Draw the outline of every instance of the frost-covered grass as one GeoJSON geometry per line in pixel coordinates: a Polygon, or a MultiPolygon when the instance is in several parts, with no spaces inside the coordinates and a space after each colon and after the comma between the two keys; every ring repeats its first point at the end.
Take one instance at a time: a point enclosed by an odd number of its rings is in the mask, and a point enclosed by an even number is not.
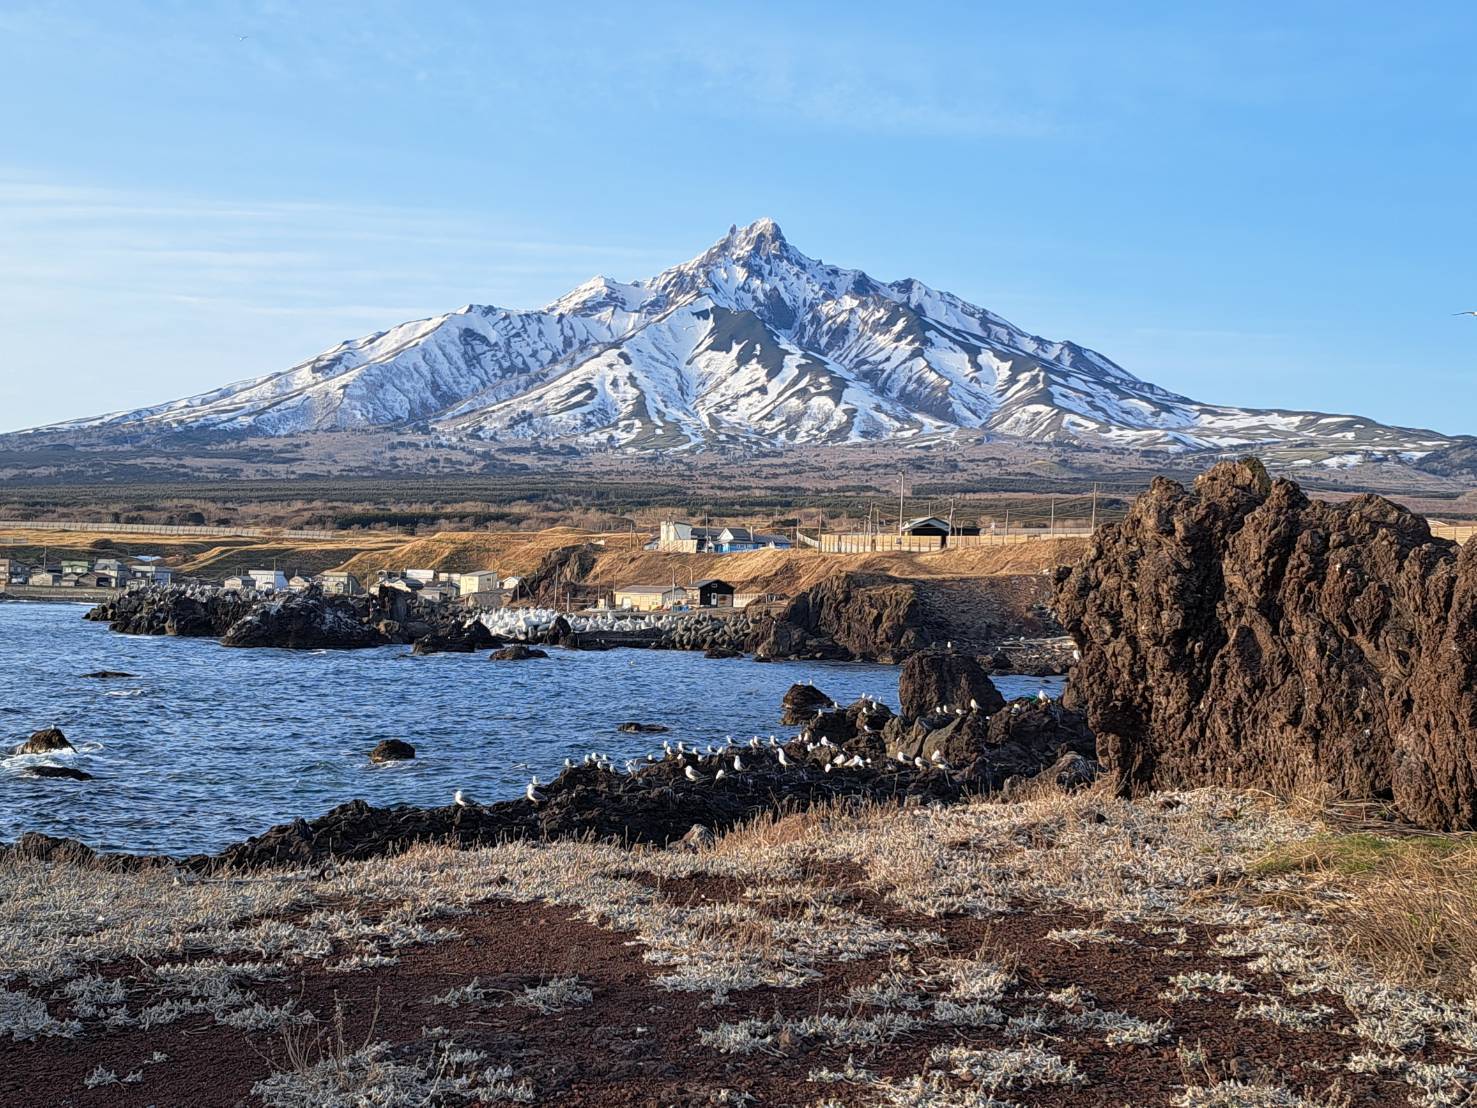
{"type": "MultiPolygon", "coordinates": [[[[1473,1079],[1463,1066],[1422,1064],[1415,1052],[1437,1045],[1459,1058],[1477,1057],[1477,1002],[1382,958],[1379,942],[1350,943],[1351,904],[1408,950],[1418,949],[1391,921],[1401,911],[1445,923],[1472,902],[1457,879],[1472,852],[1425,844],[1399,849],[1338,838],[1313,814],[1256,795],[1209,790],[1129,802],[1092,790],[1013,803],[810,812],[750,824],[694,851],[633,850],[593,843],[517,843],[465,852],[432,845],[331,869],[197,879],[163,870],[117,875],[89,868],[0,859],[0,1040],[88,1039],[120,1028],[165,1029],[187,1017],[206,1018],[260,1040],[299,1042],[294,1061],[256,1086],[267,1105],[528,1099],[538,1075],[510,1073],[436,1035],[410,1054],[388,1041],[301,1045],[315,1015],[281,998],[282,984],[315,969],[346,977],[409,964],[426,945],[457,940],[467,920],[490,901],[557,906],[586,924],[615,933],[648,968],[653,1008],[677,992],[709,1014],[691,1031],[692,1049],[780,1059],[828,1049],[828,1066],[803,1062],[821,1099],[855,1085],[877,1104],[994,1106],[1034,1088],[1073,1088],[1089,1079],[1059,1044],[1086,1041],[1101,1053],[1171,1044],[1186,1069],[1180,1104],[1322,1105],[1296,1082],[1236,1083],[1206,1047],[1179,1039],[1174,1012],[1207,1006],[1283,1036],[1339,1030],[1349,1051],[1331,1070],[1344,1076],[1375,1072],[1404,1081],[1413,1103],[1452,1104],[1473,1079]],[[1151,999],[1133,1003],[1070,986],[1036,984],[1020,964],[1029,954],[991,941],[991,926],[1025,914],[1052,921],[1024,939],[1062,959],[1130,960],[1155,967],[1151,999]],[[939,1048],[907,1079],[877,1077],[876,1053],[900,1042],[939,1048]],[[732,1012],[734,994],[759,985],[777,989],[775,1010],[732,1012]],[[867,971],[823,998],[784,1003],[858,962],[867,971]],[[979,949],[945,943],[946,916],[978,923],[979,949]],[[704,881],[733,895],[666,896],[671,881],[704,881]]],[[[600,1001],[601,988],[571,960],[565,974],[495,991],[476,979],[437,984],[435,1023],[476,1020],[478,1006],[522,1011],[530,1023],[600,1001]]],[[[1465,946],[1430,935],[1420,957],[1453,961],[1465,946]]]]}

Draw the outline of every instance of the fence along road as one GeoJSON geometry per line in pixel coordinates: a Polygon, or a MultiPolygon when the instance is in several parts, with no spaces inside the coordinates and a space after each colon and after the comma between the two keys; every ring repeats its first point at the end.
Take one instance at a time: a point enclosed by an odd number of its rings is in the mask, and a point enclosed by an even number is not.
{"type": "MultiPolygon", "coordinates": [[[[0,520],[0,529],[36,530],[117,534],[182,535],[225,537],[310,539],[337,540],[356,533],[348,530],[331,531],[250,527],[231,527],[183,525],[128,524],[85,521],[0,520]]],[[[376,531],[375,535],[396,534],[400,532],[376,531]]]]}

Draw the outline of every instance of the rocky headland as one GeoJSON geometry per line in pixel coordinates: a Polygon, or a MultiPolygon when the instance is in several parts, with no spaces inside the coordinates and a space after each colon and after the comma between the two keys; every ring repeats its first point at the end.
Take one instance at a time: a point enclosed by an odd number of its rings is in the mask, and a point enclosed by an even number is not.
{"type": "Polygon", "coordinates": [[[1311,500],[1290,480],[1271,480],[1259,462],[1247,460],[1215,466],[1188,488],[1161,477],[1137,500],[1123,522],[1099,530],[1082,562],[1061,574],[1056,609],[1082,656],[1070,677],[1065,702],[1084,713],[1122,794],[1219,784],[1392,803],[1402,818],[1426,828],[1477,828],[1477,541],[1463,547],[1432,536],[1426,520],[1379,496],[1364,495],[1336,505],[1311,500]]]}

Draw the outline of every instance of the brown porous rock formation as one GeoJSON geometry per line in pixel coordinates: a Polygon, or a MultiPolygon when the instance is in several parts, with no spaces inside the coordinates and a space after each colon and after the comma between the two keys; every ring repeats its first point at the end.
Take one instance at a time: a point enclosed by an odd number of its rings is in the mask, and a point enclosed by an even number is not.
{"type": "Polygon", "coordinates": [[[896,664],[929,644],[924,615],[915,584],[881,574],[837,573],[796,595],[770,620],[760,627],[753,649],[760,658],[800,658],[862,660],[896,664]]]}
{"type": "Polygon", "coordinates": [[[975,657],[946,650],[915,654],[903,665],[899,678],[899,699],[902,715],[909,718],[918,718],[943,708],[955,709],[961,708],[993,713],[1005,704],[1004,700],[990,679],[987,671],[975,657]]]}
{"type": "Polygon", "coordinates": [[[1218,784],[1292,792],[1330,789],[1341,796],[1392,800],[1402,817],[1429,828],[1465,829],[1477,826],[1477,540],[1463,548],[1431,536],[1426,520],[1381,497],[1366,495],[1335,505],[1311,500],[1290,480],[1272,481],[1258,461],[1219,464],[1196,480],[1193,491],[1162,477],[1136,500],[1123,522],[1101,529],[1081,562],[1059,575],[1056,612],[1083,655],[1071,675],[1066,703],[1084,710],[1121,793],[1218,784]]]}

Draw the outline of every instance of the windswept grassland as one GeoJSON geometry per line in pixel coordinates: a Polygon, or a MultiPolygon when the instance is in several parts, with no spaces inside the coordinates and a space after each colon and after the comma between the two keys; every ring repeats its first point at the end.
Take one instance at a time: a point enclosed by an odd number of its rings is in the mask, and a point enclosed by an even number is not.
{"type": "Polygon", "coordinates": [[[1477,990],[1470,975],[1472,853],[1465,845],[1346,834],[1314,811],[1253,794],[1206,790],[1125,802],[1099,791],[1002,804],[801,813],[739,829],[697,850],[635,851],[588,843],[516,844],[464,853],[428,844],[390,858],[313,871],[193,878],[166,869],[130,874],[11,859],[0,864],[0,1093],[5,1103],[342,1105],[420,1103],[675,1104],[971,1106],[1113,1104],[1202,1106],[1461,1105],[1477,1096],[1477,990]],[[1437,931],[1453,942],[1422,946],[1437,931]]]}

